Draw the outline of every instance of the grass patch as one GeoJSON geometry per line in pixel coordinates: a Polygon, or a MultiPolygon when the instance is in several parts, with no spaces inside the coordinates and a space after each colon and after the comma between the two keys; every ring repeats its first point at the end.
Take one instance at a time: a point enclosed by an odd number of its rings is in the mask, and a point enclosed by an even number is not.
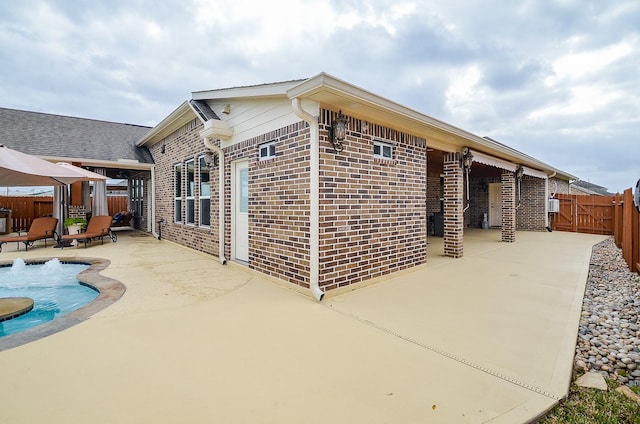
{"type": "MultiPolygon", "coordinates": [[[[542,424],[570,423],[575,424],[620,424],[624,423],[635,424],[640,424],[640,404],[615,391],[619,384],[607,379],[609,390],[605,392],[597,389],[579,387],[572,383],[567,399],[563,400],[543,418],[538,422],[542,424]]],[[[636,394],[640,394],[640,387],[631,387],[636,394]]]]}

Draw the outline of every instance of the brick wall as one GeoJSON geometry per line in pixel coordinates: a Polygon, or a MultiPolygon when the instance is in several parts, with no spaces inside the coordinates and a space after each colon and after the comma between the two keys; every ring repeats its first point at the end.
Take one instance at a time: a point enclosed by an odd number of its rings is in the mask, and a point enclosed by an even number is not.
{"type": "Polygon", "coordinates": [[[213,166],[210,171],[211,191],[211,227],[199,227],[199,183],[196,175],[195,194],[196,213],[194,226],[185,224],[184,207],[187,200],[182,199],[182,223],[174,223],[174,165],[181,162],[183,166],[182,191],[183,197],[186,193],[186,170],[184,165],[185,161],[193,159],[196,164],[196,174],[197,170],[198,158],[207,151],[199,134],[202,129],[202,125],[198,119],[194,119],[150,148],[156,167],[156,214],[155,221],[163,219],[162,230],[162,238],[211,254],[218,255],[217,212],[218,168],[213,166]],[[163,145],[166,152],[162,153],[163,145]]]}
{"type": "Polygon", "coordinates": [[[516,218],[515,205],[516,207],[516,185],[514,172],[503,170],[501,175],[502,191],[502,241],[507,242],[515,242],[516,218]]]}
{"type": "Polygon", "coordinates": [[[464,193],[463,170],[460,165],[460,153],[446,153],[443,164],[444,172],[444,250],[445,256],[459,258],[463,256],[463,238],[464,224],[463,205],[465,197],[464,193]]]}
{"type": "MultiPolygon", "coordinates": [[[[525,175],[521,179],[521,194],[520,205],[516,211],[516,230],[541,231],[545,230],[545,206],[546,201],[545,194],[545,188],[546,180],[525,175]]],[[[516,190],[516,203],[518,194],[516,190]]]]}
{"type": "Polygon", "coordinates": [[[299,122],[241,143],[242,147],[233,146],[229,148],[229,157],[233,159],[247,157],[249,162],[249,266],[261,272],[304,287],[309,287],[309,230],[309,165],[310,161],[309,144],[309,126],[304,122],[299,122]],[[276,153],[275,158],[259,161],[258,145],[275,140],[276,153]]]}
{"type": "MultiPolygon", "coordinates": [[[[428,174],[427,177],[426,188],[427,186],[426,195],[426,213],[428,218],[432,217],[436,213],[442,212],[441,199],[443,195],[441,185],[441,178],[438,174],[434,175],[428,174]]],[[[432,222],[427,234],[432,235],[434,231],[432,222]]]]}
{"type": "Polygon", "coordinates": [[[335,114],[323,109],[320,119],[320,285],[328,290],[370,279],[426,262],[426,144],[425,140],[350,117],[348,135],[342,152],[335,154],[328,140],[329,125],[335,114]],[[373,140],[379,140],[393,145],[393,160],[373,158],[373,140]]]}
{"type": "Polygon", "coordinates": [[[558,194],[569,194],[569,182],[558,178],[550,178],[549,181],[549,195],[558,194]]]}

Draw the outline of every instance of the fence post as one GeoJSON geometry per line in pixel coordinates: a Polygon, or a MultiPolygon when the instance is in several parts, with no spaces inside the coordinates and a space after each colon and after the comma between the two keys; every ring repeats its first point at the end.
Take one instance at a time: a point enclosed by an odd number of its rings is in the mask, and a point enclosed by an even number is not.
{"type": "Polygon", "coordinates": [[[621,215],[620,194],[616,193],[614,197],[614,237],[615,243],[618,248],[621,248],[621,224],[622,224],[621,220],[622,216],[621,215]]]}
{"type": "Polygon", "coordinates": [[[630,271],[634,271],[633,260],[633,226],[632,222],[633,214],[633,202],[631,190],[630,188],[625,190],[623,196],[623,207],[622,240],[622,251],[623,257],[627,263],[630,271]]]}
{"type": "Polygon", "coordinates": [[[631,269],[632,271],[640,273],[640,214],[636,208],[632,205],[632,220],[633,224],[632,241],[633,249],[631,265],[631,269]]]}

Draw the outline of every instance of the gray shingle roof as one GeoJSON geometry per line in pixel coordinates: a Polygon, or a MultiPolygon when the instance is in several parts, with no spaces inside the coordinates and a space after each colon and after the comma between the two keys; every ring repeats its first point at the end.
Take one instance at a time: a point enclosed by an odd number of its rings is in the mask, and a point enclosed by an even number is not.
{"type": "Polygon", "coordinates": [[[52,156],[112,161],[120,159],[137,160],[142,163],[153,163],[151,155],[145,147],[138,147],[134,144],[149,131],[150,127],[110,122],[81,118],[10,109],[0,107],[0,143],[8,147],[21,152],[38,156],[52,156]]]}
{"type": "Polygon", "coordinates": [[[220,119],[215,113],[208,105],[205,101],[197,100],[189,100],[189,102],[195,111],[199,114],[203,121],[207,121],[213,119],[218,120],[220,119]]]}

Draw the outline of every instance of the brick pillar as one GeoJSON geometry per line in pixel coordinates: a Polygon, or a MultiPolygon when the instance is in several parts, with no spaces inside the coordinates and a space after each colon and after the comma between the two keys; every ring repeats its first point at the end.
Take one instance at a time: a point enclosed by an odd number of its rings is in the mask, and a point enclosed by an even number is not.
{"type": "Polygon", "coordinates": [[[464,187],[463,184],[463,171],[460,165],[460,153],[449,153],[445,155],[443,166],[444,172],[444,252],[445,256],[456,258],[461,258],[463,255],[463,235],[464,227],[463,204],[464,187]]]}
{"type": "Polygon", "coordinates": [[[501,176],[502,190],[502,242],[515,242],[516,220],[516,184],[514,172],[508,171],[503,171],[501,176]]]}

